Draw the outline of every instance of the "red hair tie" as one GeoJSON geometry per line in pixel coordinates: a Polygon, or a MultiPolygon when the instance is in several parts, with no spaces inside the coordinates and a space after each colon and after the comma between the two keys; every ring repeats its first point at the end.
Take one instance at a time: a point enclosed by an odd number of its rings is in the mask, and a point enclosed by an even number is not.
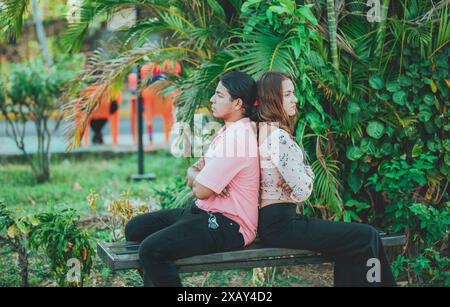
{"type": "Polygon", "coordinates": [[[258,100],[255,100],[253,106],[256,107],[260,104],[259,103],[258,100]]]}

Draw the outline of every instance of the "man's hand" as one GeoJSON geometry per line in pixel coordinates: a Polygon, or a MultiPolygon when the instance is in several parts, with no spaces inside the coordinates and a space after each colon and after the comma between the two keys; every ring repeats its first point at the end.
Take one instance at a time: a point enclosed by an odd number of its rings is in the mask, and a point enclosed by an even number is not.
{"type": "Polygon", "coordinates": [[[205,165],[205,161],[203,157],[202,157],[193,165],[189,168],[188,168],[186,177],[187,185],[192,188],[193,187],[193,183],[195,179],[199,172],[203,169],[205,165]]]}
{"type": "Polygon", "coordinates": [[[229,192],[231,188],[228,184],[222,191],[220,194],[215,194],[218,195],[220,197],[226,198],[230,196],[229,192]]]}
{"type": "Polygon", "coordinates": [[[195,179],[199,172],[200,171],[198,171],[192,167],[191,167],[189,168],[188,168],[186,177],[187,185],[187,186],[191,188],[193,187],[193,183],[195,179]]]}
{"type": "Polygon", "coordinates": [[[199,171],[200,171],[204,168],[205,164],[205,160],[204,157],[202,157],[195,163],[194,163],[193,167],[194,167],[199,171]]]}
{"type": "Polygon", "coordinates": [[[277,187],[281,187],[286,193],[291,194],[292,192],[292,190],[290,186],[282,179],[280,179],[277,184],[277,187]]]}

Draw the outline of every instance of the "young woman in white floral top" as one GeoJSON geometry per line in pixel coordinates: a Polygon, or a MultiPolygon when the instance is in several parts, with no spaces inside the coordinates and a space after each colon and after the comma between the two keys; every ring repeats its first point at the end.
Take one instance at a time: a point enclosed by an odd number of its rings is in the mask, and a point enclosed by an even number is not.
{"type": "Polygon", "coordinates": [[[260,238],[266,246],[303,249],[322,253],[327,258],[335,262],[334,281],[334,286],[395,286],[396,284],[377,230],[369,225],[352,223],[339,222],[310,218],[296,213],[297,204],[306,200],[313,193],[314,173],[309,165],[306,154],[293,138],[295,121],[297,117],[297,100],[293,82],[286,74],[275,72],[269,72],[262,75],[257,85],[258,89],[258,99],[259,141],[261,176],[261,202],[258,231],[260,238]],[[372,274],[374,261],[370,258],[376,258],[379,262],[379,274],[372,274]]]}

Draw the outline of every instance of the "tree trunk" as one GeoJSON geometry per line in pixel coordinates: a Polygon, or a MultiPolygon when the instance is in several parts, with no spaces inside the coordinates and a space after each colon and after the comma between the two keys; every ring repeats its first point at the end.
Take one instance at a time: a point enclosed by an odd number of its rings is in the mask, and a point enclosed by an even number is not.
{"type": "Polygon", "coordinates": [[[22,246],[21,245],[18,249],[18,258],[19,266],[21,270],[21,273],[22,287],[27,287],[29,286],[28,275],[28,252],[26,248],[22,246]]]}
{"type": "MultiPolygon", "coordinates": [[[[51,175],[50,168],[50,149],[51,135],[49,131],[47,126],[48,118],[43,117],[38,119],[35,122],[37,134],[38,144],[37,158],[39,175],[38,173],[37,179],[39,183],[42,183],[50,180],[51,175]]],[[[38,116],[41,117],[41,115],[38,116]]]]}
{"type": "Polygon", "coordinates": [[[37,0],[31,0],[31,6],[33,14],[33,18],[35,23],[37,35],[40,47],[47,65],[49,67],[53,64],[53,60],[49,52],[46,38],[45,31],[37,2],[37,0]]]}
{"type": "Polygon", "coordinates": [[[387,24],[387,18],[390,1],[391,0],[383,0],[382,6],[381,9],[380,21],[377,33],[376,42],[376,47],[375,54],[380,60],[381,63],[381,59],[382,53],[384,46],[384,42],[387,24]]]}
{"type": "Polygon", "coordinates": [[[332,64],[337,73],[338,69],[339,71],[339,61],[338,57],[337,40],[337,27],[335,15],[335,9],[334,0],[327,0],[327,7],[328,27],[329,37],[331,56],[332,60],[332,64]]]}

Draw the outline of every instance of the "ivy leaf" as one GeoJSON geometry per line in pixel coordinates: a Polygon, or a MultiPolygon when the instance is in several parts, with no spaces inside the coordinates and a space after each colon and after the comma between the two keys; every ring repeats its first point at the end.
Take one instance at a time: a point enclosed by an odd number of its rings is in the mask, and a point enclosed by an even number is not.
{"type": "Polygon", "coordinates": [[[407,101],[407,94],[406,92],[402,90],[402,91],[395,92],[393,96],[393,100],[395,103],[404,106],[407,101]]]}
{"type": "Polygon", "coordinates": [[[388,91],[393,93],[399,91],[400,89],[400,87],[397,81],[391,81],[387,83],[386,87],[388,91]]]}
{"type": "Polygon", "coordinates": [[[412,79],[407,76],[401,76],[399,80],[400,85],[403,87],[408,87],[412,85],[412,79]]]}
{"type": "Polygon", "coordinates": [[[367,134],[373,138],[378,139],[380,139],[383,135],[385,131],[385,127],[384,124],[378,121],[370,121],[368,124],[366,131],[367,131],[367,134]]]}
{"type": "Polygon", "coordinates": [[[432,113],[429,107],[424,105],[423,105],[419,107],[420,112],[419,110],[418,119],[422,122],[427,122],[431,119],[432,115],[432,113]]]}
{"type": "Polygon", "coordinates": [[[434,104],[435,100],[435,96],[433,94],[429,93],[427,93],[426,95],[425,93],[424,100],[425,104],[429,105],[427,106],[432,106],[434,104]]]}
{"type": "Polygon", "coordinates": [[[359,104],[354,101],[351,101],[348,106],[348,108],[347,108],[349,113],[352,114],[356,114],[360,112],[361,110],[360,106],[359,105],[359,104]]]}
{"type": "Polygon", "coordinates": [[[388,142],[384,143],[383,143],[381,147],[383,153],[387,155],[390,155],[393,151],[393,145],[390,143],[386,143],[388,142]]]}
{"type": "Polygon", "coordinates": [[[379,76],[374,76],[369,79],[369,83],[372,88],[378,90],[382,89],[384,86],[384,80],[379,76]]]}
{"type": "Polygon", "coordinates": [[[363,151],[358,147],[352,146],[350,146],[347,148],[346,155],[348,159],[353,161],[357,160],[361,158],[363,154],[363,151]]]}
{"type": "Polygon", "coordinates": [[[376,95],[380,100],[384,101],[388,101],[390,99],[390,95],[387,93],[385,93],[379,94],[377,91],[376,95]]]}

